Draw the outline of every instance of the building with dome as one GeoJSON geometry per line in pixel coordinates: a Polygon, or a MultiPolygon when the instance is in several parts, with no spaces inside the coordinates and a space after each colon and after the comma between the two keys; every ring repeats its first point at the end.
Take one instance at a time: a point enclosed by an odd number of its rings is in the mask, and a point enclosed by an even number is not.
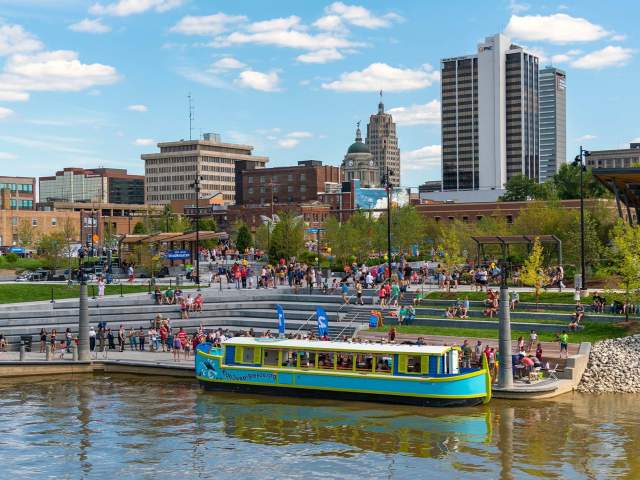
{"type": "Polygon", "coordinates": [[[363,187],[372,187],[380,185],[380,176],[379,169],[376,165],[372,154],[367,144],[363,143],[360,129],[358,121],[355,142],[349,147],[341,166],[342,177],[342,181],[347,182],[358,179],[363,187]]]}
{"type": "Polygon", "coordinates": [[[398,146],[398,140],[396,132],[396,127],[391,114],[385,112],[381,91],[377,114],[371,115],[367,127],[367,132],[366,143],[373,157],[374,164],[378,171],[379,178],[383,178],[384,175],[389,174],[389,179],[392,185],[397,187],[401,185],[400,156],[400,150],[398,146]]]}

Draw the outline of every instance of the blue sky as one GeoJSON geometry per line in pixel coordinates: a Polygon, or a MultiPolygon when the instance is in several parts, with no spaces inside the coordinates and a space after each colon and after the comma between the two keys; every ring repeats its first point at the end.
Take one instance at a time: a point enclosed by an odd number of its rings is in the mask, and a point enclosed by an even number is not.
{"type": "Polygon", "coordinates": [[[189,138],[187,95],[192,94],[195,107],[194,137],[204,132],[220,132],[224,140],[253,144],[255,154],[270,156],[272,166],[292,164],[305,158],[338,165],[354,136],[355,124],[377,110],[378,90],[384,90],[384,103],[397,121],[403,166],[402,184],[409,187],[440,177],[439,62],[441,58],[474,53],[478,42],[493,33],[506,32],[517,43],[540,54],[542,64],[553,64],[567,71],[567,154],[571,159],[580,144],[592,149],[620,147],[639,137],[638,40],[634,29],[640,3],[632,1],[472,1],[317,1],[91,0],[0,0],[0,174],[40,176],[68,166],[90,167],[111,166],[142,174],[141,153],[156,151],[155,142],[189,138]]]}

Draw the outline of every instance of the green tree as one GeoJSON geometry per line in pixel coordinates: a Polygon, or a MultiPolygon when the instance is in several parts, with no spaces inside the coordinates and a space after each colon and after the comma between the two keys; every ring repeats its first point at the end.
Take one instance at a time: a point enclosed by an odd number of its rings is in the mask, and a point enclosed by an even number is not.
{"type": "MultiPolygon", "coordinates": [[[[580,198],[580,165],[575,165],[572,163],[565,163],[560,168],[558,172],[553,176],[552,181],[555,186],[559,199],[575,199],[580,198]]],[[[599,198],[608,197],[607,189],[595,179],[591,172],[591,168],[587,168],[583,173],[584,194],[585,198],[599,198]]]]}
{"type": "Polygon", "coordinates": [[[462,255],[458,232],[457,228],[447,228],[450,226],[442,226],[440,233],[440,242],[437,250],[443,253],[440,263],[448,272],[452,272],[457,267],[465,262],[465,258],[462,255]]]}
{"type": "MultiPolygon", "coordinates": [[[[217,226],[216,222],[213,218],[209,218],[205,217],[206,218],[199,218],[197,222],[201,231],[217,231],[217,226]]],[[[193,225],[190,228],[190,230],[195,231],[196,225],[196,221],[192,221],[193,225]]]]}
{"type": "Polygon", "coordinates": [[[142,221],[141,221],[137,223],[136,223],[133,228],[132,234],[139,235],[148,234],[149,232],[146,222],[142,221]]]}
{"type": "Polygon", "coordinates": [[[16,234],[17,240],[20,245],[28,248],[32,247],[37,240],[37,232],[32,225],[29,219],[23,218],[18,223],[16,227],[16,234]]]}
{"type": "Polygon", "coordinates": [[[277,213],[280,219],[275,225],[271,234],[270,249],[269,253],[274,260],[280,258],[289,258],[293,256],[297,256],[303,251],[304,243],[304,223],[300,217],[288,212],[277,213]]]}
{"type": "Polygon", "coordinates": [[[239,252],[244,252],[253,245],[253,241],[250,230],[246,224],[243,221],[238,227],[235,239],[235,245],[239,252]]]}
{"type": "MultiPolygon", "coordinates": [[[[614,252],[614,263],[612,273],[620,277],[621,281],[621,285],[625,291],[625,299],[628,304],[637,297],[637,291],[640,287],[640,227],[626,224],[619,219],[612,232],[612,236],[611,240],[614,252]]],[[[627,308],[626,313],[627,321],[629,316],[627,308]]]]}
{"type": "Polygon", "coordinates": [[[524,285],[531,286],[535,288],[536,305],[536,309],[538,309],[539,300],[542,288],[548,280],[548,278],[544,270],[543,259],[543,248],[538,237],[536,237],[530,254],[528,258],[524,262],[520,277],[524,285]]]}
{"type": "Polygon", "coordinates": [[[524,175],[520,174],[510,178],[505,185],[505,194],[500,197],[500,201],[524,201],[533,197],[535,187],[537,182],[524,175]]]}
{"type": "Polygon", "coordinates": [[[42,252],[45,260],[45,265],[52,270],[56,270],[62,263],[65,246],[65,238],[61,232],[55,232],[51,234],[44,235],[39,239],[37,244],[38,250],[42,252]]]}

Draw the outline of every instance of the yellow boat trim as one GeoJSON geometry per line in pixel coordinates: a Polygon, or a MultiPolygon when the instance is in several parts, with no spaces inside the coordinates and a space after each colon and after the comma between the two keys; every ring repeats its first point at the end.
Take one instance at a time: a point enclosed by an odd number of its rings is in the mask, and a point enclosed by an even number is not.
{"type": "Polygon", "coordinates": [[[211,383],[225,383],[247,385],[257,385],[273,387],[278,387],[295,388],[315,390],[332,391],[339,391],[361,393],[386,395],[418,397],[423,398],[458,398],[462,399],[469,398],[481,398],[487,396],[484,394],[462,395],[426,394],[406,393],[380,391],[374,390],[348,389],[308,386],[276,384],[259,382],[250,382],[242,383],[238,381],[224,380],[214,380],[207,378],[196,376],[199,380],[211,383]]]}
{"type": "Polygon", "coordinates": [[[487,396],[483,403],[486,404],[491,400],[492,394],[492,381],[487,359],[486,355],[482,354],[482,368],[485,372],[485,379],[487,394],[487,396]]]}

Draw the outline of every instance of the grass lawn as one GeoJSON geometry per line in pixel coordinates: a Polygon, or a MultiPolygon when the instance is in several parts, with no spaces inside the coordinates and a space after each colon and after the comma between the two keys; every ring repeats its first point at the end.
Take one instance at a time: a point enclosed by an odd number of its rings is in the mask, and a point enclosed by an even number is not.
{"type": "MultiPolygon", "coordinates": [[[[404,326],[396,327],[397,333],[428,335],[449,336],[467,338],[487,338],[498,339],[498,329],[480,329],[445,327],[417,326],[404,326]]],[[[637,328],[625,327],[612,324],[593,323],[585,322],[585,328],[577,333],[569,333],[570,343],[593,342],[604,339],[621,337],[633,334],[637,328]]],[[[545,332],[538,332],[538,338],[544,342],[556,341],[556,334],[545,332]]],[[[527,340],[529,331],[516,331],[512,330],[512,337],[515,341],[520,336],[524,336],[527,340]]],[[[379,329],[371,330],[372,331],[388,331],[391,326],[385,326],[379,329]]]]}
{"type": "MultiPolygon", "coordinates": [[[[426,295],[426,297],[432,299],[451,300],[462,299],[466,296],[472,301],[482,301],[486,299],[486,292],[474,292],[458,291],[452,290],[450,293],[446,292],[431,292],[426,295]]],[[[541,294],[539,302],[544,303],[574,304],[573,296],[575,292],[571,291],[565,292],[547,292],[541,294]]],[[[520,302],[529,303],[535,303],[536,301],[535,294],[532,292],[519,292],[520,302]]]]}
{"type": "MultiPolygon", "coordinates": [[[[52,288],[54,299],[56,300],[79,297],[79,285],[74,285],[71,287],[61,284],[38,284],[25,283],[21,284],[0,284],[0,304],[25,302],[47,300],[51,300],[52,288]]],[[[144,285],[122,285],[122,293],[131,293],[148,292],[148,286],[144,285]]],[[[105,295],[120,295],[120,285],[107,285],[105,289],[105,295]]],[[[92,296],[92,285],[88,285],[88,295],[92,296]]],[[[93,285],[94,292],[97,294],[97,286],[93,285]]],[[[184,288],[190,288],[185,286],[184,288]]]]}

